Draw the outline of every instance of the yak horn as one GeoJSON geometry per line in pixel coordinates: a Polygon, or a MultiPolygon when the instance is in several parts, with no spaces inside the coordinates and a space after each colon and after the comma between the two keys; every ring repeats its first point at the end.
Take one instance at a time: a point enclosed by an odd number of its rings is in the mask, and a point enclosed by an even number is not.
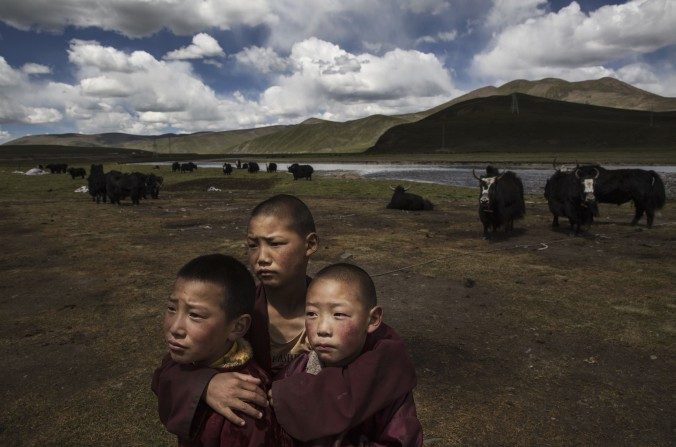
{"type": "Polygon", "coordinates": [[[556,164],[556,157],[555,157],[552,163],[554,169],[558,171],[559,169],[556,164]]]}
{"type": "Polygon", "coordinates": [[[575,169],[574,174],[575,172],[575,176],[579,179],[580,178],[579,173],[579,169],[575,169]]]}
{"type": "Polygon", "coordinates": [[[395,187],[394,187],[390,185],[389,184],[389,188],[394,191],[395,189],[395,187]]]}
{"type": "Polygon", "coordinates": [[[480,181],[482,179],[475,174],[475,168],[474,170],[473,168],[472,173],[474,177],[475,178],[480,181]]]}
{"type": "Polygon", "coordinates": [[[600,171],[596,168],[594,168],[594,170],[596,173],[594,177],[594,179],[598,178],[598,177],[600,173],[600,171]]]}
{"type": "Polygon", "coordinates": [[[411,188],[410,187],[406,188],[403,188],[405,193],[407,191],[411,188]]]}

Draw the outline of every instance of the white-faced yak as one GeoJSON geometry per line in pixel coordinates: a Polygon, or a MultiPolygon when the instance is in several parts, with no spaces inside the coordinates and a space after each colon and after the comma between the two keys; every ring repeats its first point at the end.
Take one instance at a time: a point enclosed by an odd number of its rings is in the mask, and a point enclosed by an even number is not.
{"type": "Polygon", "coordinates": [[[495,167],[490,166],[486,167],[486,175],[481,177],[477,176],[473,169],[473,175],[480,183],[479,210],[479,216],[483,226],[483,234],[486,239],[490,239],[489,227],[494,235],[500,227],[504,227],[506,232],[512,231],[514,220],[523,218],[525,211],[525,205],[522,180],[514,173],[510,171],[500,173],[495,167]]]}

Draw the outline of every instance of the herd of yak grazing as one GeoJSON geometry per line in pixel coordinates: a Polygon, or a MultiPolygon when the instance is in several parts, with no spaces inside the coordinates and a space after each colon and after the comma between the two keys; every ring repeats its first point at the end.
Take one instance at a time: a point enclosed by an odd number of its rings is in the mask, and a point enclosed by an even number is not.
{"type": "MultiPolygon", "coordinates": [[[[598,203],[622,204],[632,201],[635,207],[635,214],[631,224],[636,225],[645,212],[648,228],[652,227],[655,211],[663,207],[666,199],[664,183],[655,171],[639,169],[606,169],[598,165],[577,165],[573,167],[557,166],[554,161],[555,173],[547,180],[544,193],[553,216],[552,227],[559,227],[559,217],[567,218],[573,231],[578,234],[593,223],[593,218],[599,215],[598,203]]],[[[484,175],[478,177],[473,169],[473,175],[479,181],[480,191],[478,213],[483,226],[483,236],[488,239],[502,227],[507,232],[513,231],[514,221],[523,217],[525,213],[524,191],[521,179],[511,171],[501,172],[489,164],[484,175]]],[[[119,204],[122,199],[131,198],[132,204],[138,204],[149,195],[154,199],[158,198],[163,178],[154,174],[144,174],[139,172],[123,173],[113,170],[104,174],[102,164],[92,164],[88,180],[88,192],[96,203],[105,202],[109,199],[111,204],[119,204]]],[[[418,195],[407,192],[407,188],[397,185],[387,208],[414,211],[433,210],[434,204],[418,195]]],[[[234,169],[242,169],[254,174],[260,171],[259,163],[251,161],[243,163],[238,159],[234,167],[229,163],[223,163],[223,175],[230,175],[234,169]]],[[[44,167],[54,173],[69,173],[73,179],[87,176],[84,168],[70,168],[65,164],[49,164],[44,167]]],[[[311,180],[313,166],[294,163],[287,168],[295,180],[303,178],[311,180]]],[[[174,162],[171,169],[175,172],[191,172],[198,168],[194,162],[183,163],[174,162]]],[[[277,172],[277,163],[271,162],[266,164],[266,172],[271,173],[277,172]]]]}
{"type": "MultiPolygon", "coordinates": [[[[631,224],[636,225],[645,212],[648,228],[652,227],[655,211],[663,207],[666,199],[664,183],[656,172],[639,169],[624,169],[610,170],[597,165],[588,165],[565,168],[554,164],[555,173],[547,180],[544,194],[553,217],[552,226],[559,227],[559,217],[567,218],[574,233],[579,235],[583,228],[588,228],[593,222],[593,218],[599,215],[598,203],[622,204],[632,201],[635,207],[635,214],[631,224]]],[[[489,165],[484,176],[477,176],[473,169],[473,175],[479,182],[480,187],[479,206],[479,218],[483,225],[483,236],[489,240],[501,227],[507,232],[513,230],[514,221],[523,217],[525,213],[524,191],[521,179],[511,171],[502,172],[489,165]]],[[[412,210],[433,210],[433,204],[420,196],[406,192],[405,188],[399,186],[394,189],[393,197],[386,208],[412,210]]]]}

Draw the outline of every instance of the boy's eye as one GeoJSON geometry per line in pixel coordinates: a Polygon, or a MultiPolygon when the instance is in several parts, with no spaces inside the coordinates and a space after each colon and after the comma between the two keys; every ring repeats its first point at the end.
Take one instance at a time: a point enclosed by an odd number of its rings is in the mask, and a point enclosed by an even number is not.
{"type": "Polygon", "coordinates": [[[190,312],[189,315],[190,318],[195,319],[203,319],[204,317],[203,315],[195,313],[196,312],[190,312]]]}
{"type": "Polygon", "coordinates": [[[167,312],[174,313],[176,310],[175,306],[173,304],[169,304],[167,307],[167,312]]]}
{"type": "Polygon", "coordinates": [[[311,311],[307,311],[306,313],[306,317],[311,318],[311,317],[315,317],[317,314],[316,312],[311,311]]]}
{"type": "Polygon", "coordinates": [[[334,316],[338,318],[345,318],[349,316],[350,315],[348,315],[344,313],[338,313],[340,312],[334,314],[334,316]]]}

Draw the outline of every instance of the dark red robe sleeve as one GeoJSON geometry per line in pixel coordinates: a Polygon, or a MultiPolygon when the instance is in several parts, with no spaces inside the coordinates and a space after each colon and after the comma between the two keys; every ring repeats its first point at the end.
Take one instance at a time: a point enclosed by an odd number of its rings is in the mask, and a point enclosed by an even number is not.
{"type": "Polygon", "coordinates": [[[160,367],[155,370],[152,381],[152,389],[158,398],[158,411],[160,419],[168,431],[183,439],[192,439],[196,434],[198,424],[192,422],[201,420],[198,413],[199,404],[209,382],[219,371],[211,368],[196,368],[189,365],[182,365],[172,361],[170,356],[166,355],[160,367]]]}
{"type": "Polygon", "coordinates": [[[385,424],[380,435],[375,440],[364,443],[364,447],[420,447],[423,443],[423,435],[421,423],[418,418],[412,394],[409,392],[391,405],[391,410],[378,415],[377,419],[379,423],[385,424]]]}
{"type": "Polygon", "coordinates": [[[392,403],[398,396],[402,396],[411,391],[416,385],[416,380],[414,367],[406,352],[405,345],[393,329],[383,323],[380,328],[368,337],[362,354],[347,367],[325,367],[317,376],[301,372],[273,382],[272,391],[275,411],[280,424],[292,437],[301,441],[307,441],[334,435],[347,431],[392,403]]]}

